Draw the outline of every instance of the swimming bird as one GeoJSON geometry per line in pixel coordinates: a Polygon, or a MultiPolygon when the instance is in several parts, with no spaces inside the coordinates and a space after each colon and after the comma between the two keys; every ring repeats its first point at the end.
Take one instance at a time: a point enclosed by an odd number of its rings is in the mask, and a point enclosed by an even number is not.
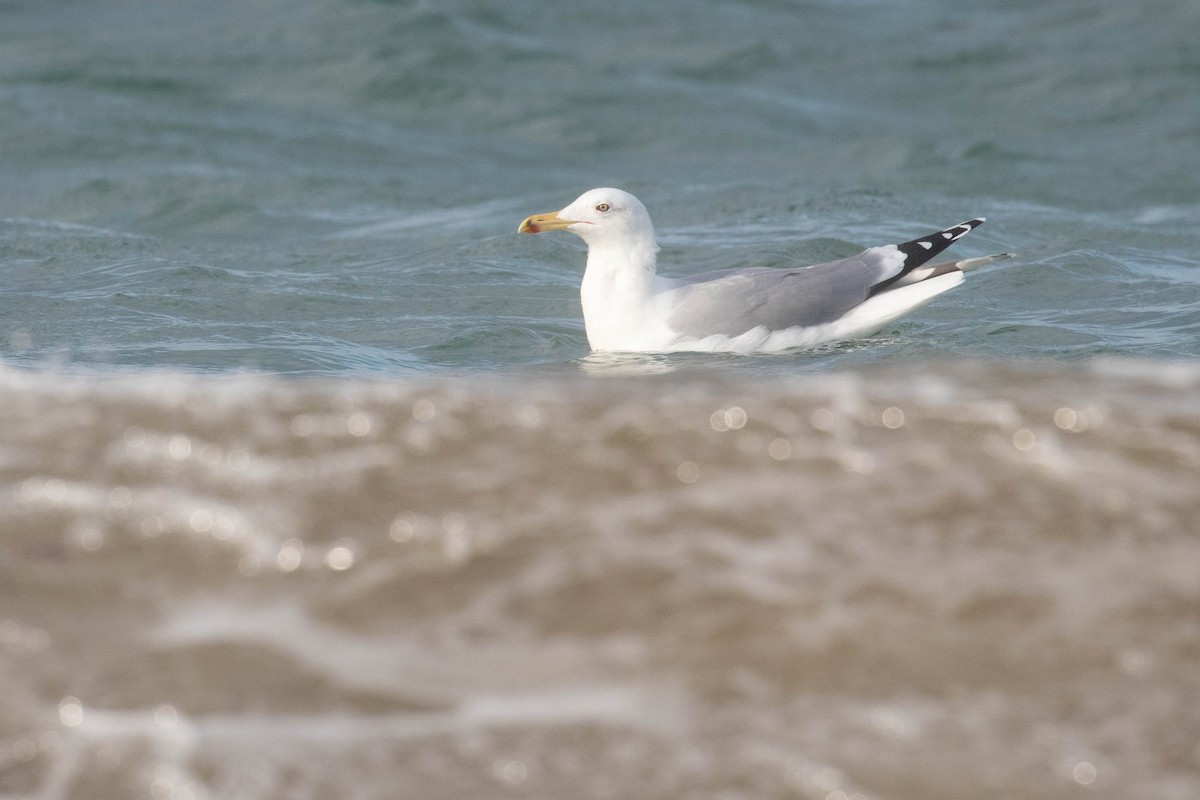
{"type": "Polygon", "coordinates": [[[769,352],[808,347],[866,337],[963,281],[964,271],[1012,256],[1008,253],[926,265],[959,238],[984,222],[982,216],[909,242],[873,247],[848,258],[801,268],[751,268],[724,270],[672,279],[657,274],[657,245],[650,215],[634,195],[616,188],[599,188],[588,191],[560,211],[531,215],[521,222],[518,233],[566,230],[582,238],[589,248],[580,292],[587,337],[592,350],[647,352],[679,350],[769,352]]]}

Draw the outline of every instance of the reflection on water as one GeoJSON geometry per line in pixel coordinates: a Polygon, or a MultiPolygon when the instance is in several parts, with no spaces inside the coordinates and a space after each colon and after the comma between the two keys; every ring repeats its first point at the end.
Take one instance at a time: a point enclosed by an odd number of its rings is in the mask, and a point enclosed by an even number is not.
{"type": "Polygon", "coordinates": [[[663,374],[687,369],[690,360],[686,355],[667,353],[633,353],[590,351],[587,355],[577,360],[580,369],[587,374],[603,376],[625,376],[663,374]]]}

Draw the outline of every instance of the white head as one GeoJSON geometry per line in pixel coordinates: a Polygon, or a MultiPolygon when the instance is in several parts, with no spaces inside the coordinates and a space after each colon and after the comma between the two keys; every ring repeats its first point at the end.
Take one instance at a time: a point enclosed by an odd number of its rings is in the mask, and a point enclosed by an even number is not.
{"type": "Polygon", "coordinates": [[[567,230],[581,237],[588,245],[587,265],[581,284],[581,299],[588,340],[594,349],[619,350],[644,350],[646,341],[662,339],[666,328],[653,318],[650,308],[656,285],[656,244],[652,225],[646,209],[636,197],[619,189],[600,188],[588,191],[560,211],[533,215],[525,219],[518,228],[518,232],[533,233],[549,230],[567,230]]]}
{"type": "Polygon", "coordinates": [[[525,219],[519,227],[518,232],[535,233],[550,230],[567,230],[581,237],[591,246],[600,246],[610,242],[626,249],[633,247],[656,250],[653,227],[648,213],[642,203],[633,194],[614,188],[596,188],[588,191],[560,211],[533,215],[525,219]]]}

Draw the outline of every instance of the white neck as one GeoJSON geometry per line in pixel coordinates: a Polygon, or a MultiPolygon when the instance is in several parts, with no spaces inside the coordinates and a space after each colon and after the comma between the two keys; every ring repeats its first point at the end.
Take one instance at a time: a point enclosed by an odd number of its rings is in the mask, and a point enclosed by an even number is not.
{"type": "Polygon", "coordinates": [[[581,287],[581,298],[587,335],[592,349],[607,350],[634,349],[636,342],[653,324],[651,302],[657,288],[656,271],[657,244],[651,239],[630,243],[622,243],[612,240],[589,243],[587,264],[581,287]]]}

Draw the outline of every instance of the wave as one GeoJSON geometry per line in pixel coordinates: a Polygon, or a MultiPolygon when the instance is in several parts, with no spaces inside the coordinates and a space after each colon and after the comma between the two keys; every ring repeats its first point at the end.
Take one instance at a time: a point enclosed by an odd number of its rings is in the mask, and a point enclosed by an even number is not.
{"type": "Polygon", "coordinates": [[[779,379],[733,380],[729,373],[654,373],[663,363],[633,358],[649,372],[516,379],[292,380],[260,376],[82,375],[0,369],[0,585],[4,585],[0,685],[7,702],[0,770],[11,794],[76,797],[107,787],[195,796],[382,793],[403,785],[430,795],[479,796],[504,790],[595,797],[750,786],[757,795],[900,797],[981,790],[1050,798],[1070,784],[1184,797],[1200,789],[1194,774],[1165,767],[1195,716],[1194,621],[1200,608],[1199,371],[1194,364],[1121,361],[1042,366],[963,361],[779,379]]]}

